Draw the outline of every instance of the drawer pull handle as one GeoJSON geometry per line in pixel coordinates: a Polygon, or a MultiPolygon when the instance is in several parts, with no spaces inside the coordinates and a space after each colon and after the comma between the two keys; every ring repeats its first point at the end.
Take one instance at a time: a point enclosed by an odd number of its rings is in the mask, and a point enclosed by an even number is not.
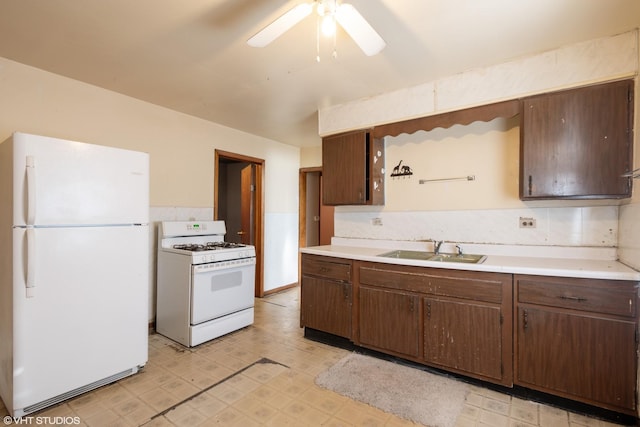
{"type": "Polygon", "coordinates": [[[587,298],[581,297],[570,296],[566,296],[562,295],[564,296],[559,296],[560,299],[573,301],[582,302],[587,301],[587,298]]]}

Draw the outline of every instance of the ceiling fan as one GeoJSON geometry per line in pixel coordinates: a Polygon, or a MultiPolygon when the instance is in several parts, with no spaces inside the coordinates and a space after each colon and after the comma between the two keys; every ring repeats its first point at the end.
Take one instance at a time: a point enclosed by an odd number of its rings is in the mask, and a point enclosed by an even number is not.
{"type": "Polygon", "coordinates": [[[257,33],[248,40],[247,44],[253,47],[265,47],[312,13],[314,6],[322,22],[322,33],[327,33],[335,29],[336,22],[343,28],[367,56],[371,56],[380,52],[386,45],[384,40],[351,4],[342,2],[338,0],[312,0],[296,5],[257,33]]]}

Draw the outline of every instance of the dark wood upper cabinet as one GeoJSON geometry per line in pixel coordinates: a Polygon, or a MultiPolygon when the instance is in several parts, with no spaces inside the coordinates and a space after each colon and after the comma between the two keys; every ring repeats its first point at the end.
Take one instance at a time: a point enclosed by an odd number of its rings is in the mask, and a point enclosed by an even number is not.
{"type": "Polygon", "coordinates": [[[323,204],[328,205],[384,205],[384,137],[461,124],[468,124],[478,120],[488,121],[498,117],[512,117],[520,112],[520,200],[568,199],[619,199],[632,197],[632,178],[623,176],[633,169],[634,80],[625,80],[548,93],[376,126],[374,128],[324,137],[322,142],[323,186],[323,204]]]}
{"type": "Polygon", "coordinates": [[[323,138],[322,145],[323,185],[323,204],[328,205],[384,205],[384,141],[380,138],[372,138],[370,131],[358,131],[323,138]]]}
{"type": "Polygon", "coordinates": [[[626,198],[631,196],[631,178],[621,176],[632,169],[633,123],[633,80],[626,80],[523,98],[521,117],[520,184],[520,198],[524,200],[545,199],[583,199],[626,198]]]}

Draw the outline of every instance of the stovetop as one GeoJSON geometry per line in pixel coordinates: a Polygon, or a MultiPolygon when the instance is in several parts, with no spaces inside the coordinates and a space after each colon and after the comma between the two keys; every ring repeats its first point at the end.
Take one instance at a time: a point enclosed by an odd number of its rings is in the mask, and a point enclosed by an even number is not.
{"type": "Polygon", "coordinates": [[[216,241],[214,242],[207,242],[203,244],[197,243],[186,243],[174,244],[172,247],[175,249],[197,252],[213,250],[219,250],[230,249],[243,248],[248,246],[240,243],[227,242],[223,241],[216,241]]]}
{"type": "Polygon", "coordinates": [[[186,257],[193,264],[200,264],[256,257],[255,246],[223,241],[226,230],[224,221],[162,221],[159,230],[159,250],[168,254],[174,254],[186,257]]]}

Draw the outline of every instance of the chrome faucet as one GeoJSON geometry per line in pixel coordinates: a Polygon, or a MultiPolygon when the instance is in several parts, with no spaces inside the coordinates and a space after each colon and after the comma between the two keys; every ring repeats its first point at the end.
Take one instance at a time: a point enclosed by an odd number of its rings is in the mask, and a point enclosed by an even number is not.
{"type": "Polygon", "coordinates": [[[433,242],[434,244],[434,252],[435,254],[439,254],[441,245],[442,245],[444,241],[441,240],[441,241],[434,240],[433,242]]]}

